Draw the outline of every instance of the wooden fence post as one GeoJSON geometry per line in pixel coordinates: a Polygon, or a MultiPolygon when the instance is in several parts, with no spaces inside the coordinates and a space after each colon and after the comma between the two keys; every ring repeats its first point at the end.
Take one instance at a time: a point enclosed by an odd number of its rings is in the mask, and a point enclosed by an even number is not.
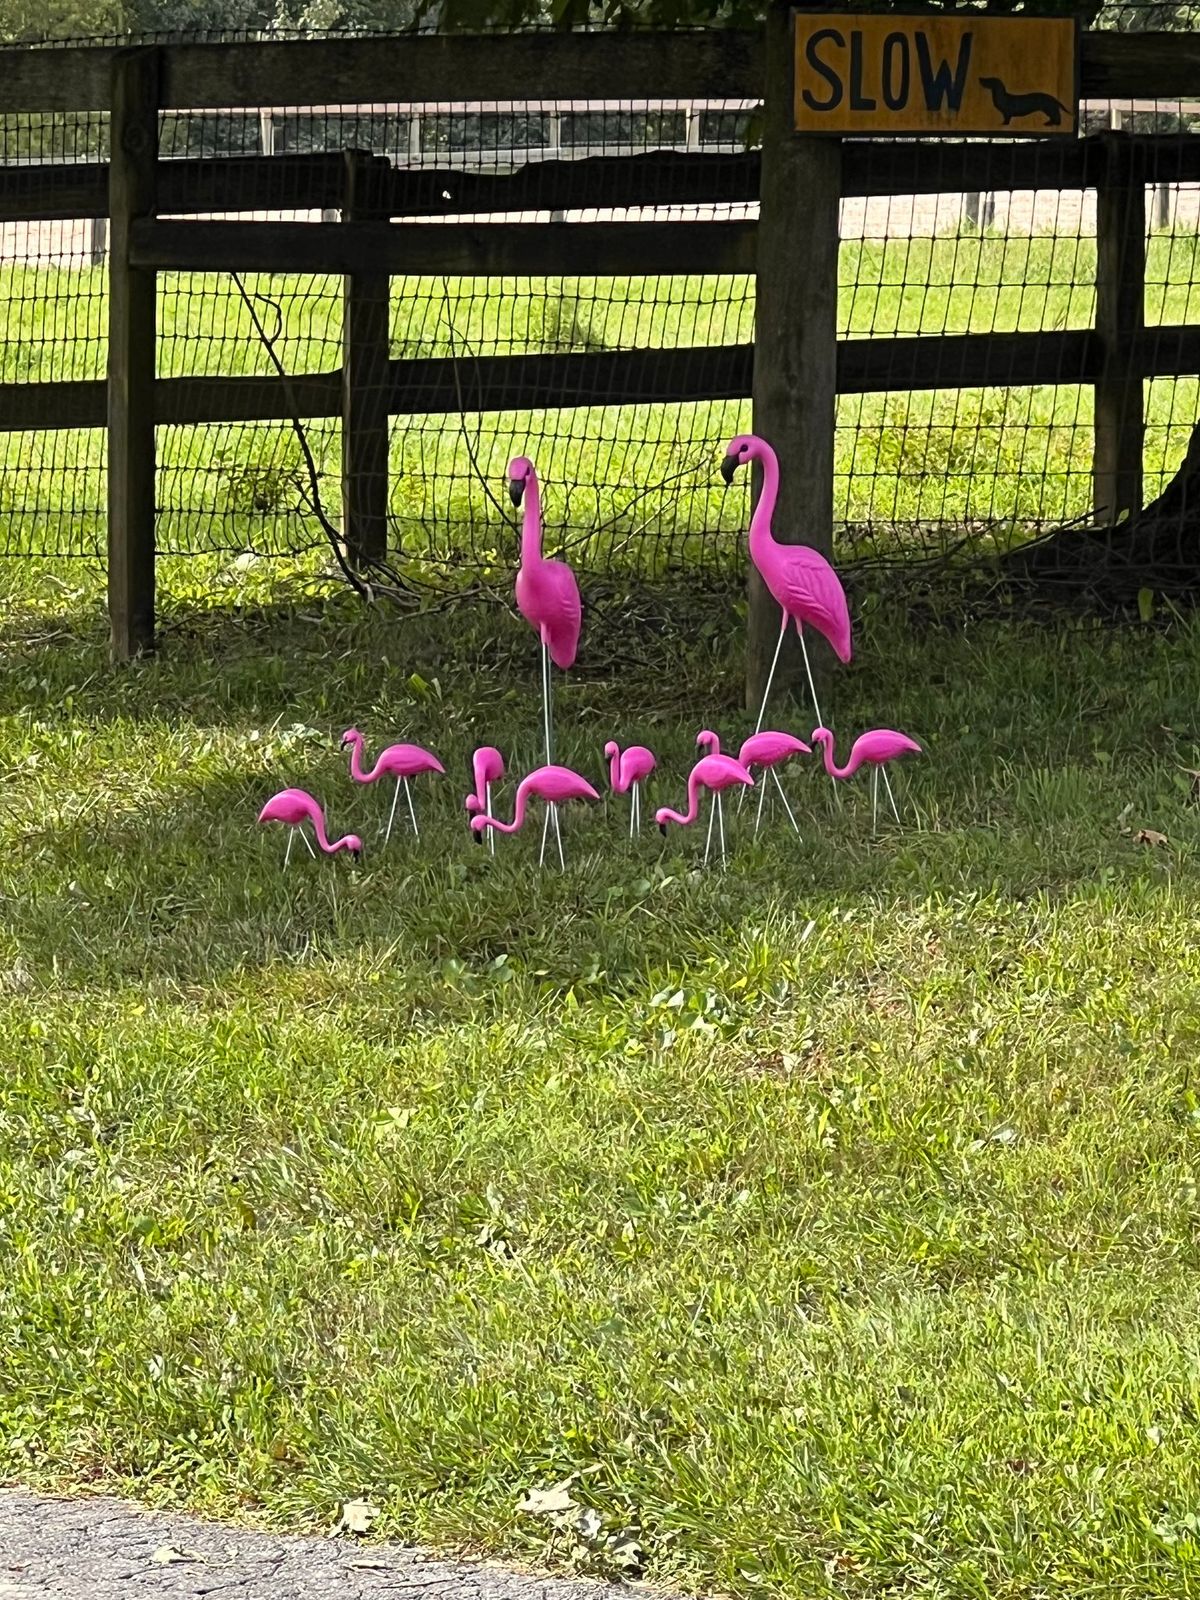
{"type": "Polygon", "coordinates": [[[1143,507],[1144,377],[1133,355],[1145,326],[1146,200],[1144,160],[1139,150],[1121,133],[1107,135],[1103,177],[1097,189],[1096,327],[1102,354],[1102,374],[1094,389],[1094,454],[1093,485],[1095,521],[1110,525],[1143,507]]]}
{"type": "MultiPolygon", "coordinates": [[[[388,546],[389,442],[390,278],[387,273],[363,272],[345,276],[343,294],[342,460],[343,537],[349,561],[361,567],[386,558],[388,546]]],[[[373,159],[362,151],[347,151],[346,156],[347,203],[342,215],[346,221],[364,221],[379,217],[378,202],[373,205],[369,189],[373,159]]]]}
{"type": "MultiPolygon", "coordinates": [[[[793,33],[789,6],[773,1],[765,25],[766,69],[757,254],[753,412],[753,429],[775,447],[780,459],[780,489],[773,524],[776,539],[809,544],[828,556],[832,553],[839,214],[842,142],[834,138],[798,137],[793,130],[793,33]]],[[[758,709],[779,635],[780,609],[752,567],[750,571],[746,679],[747,706],[758,709]]],[[[775,681],[778,690],[792,692],[803,680],[803,664],[793,628],[781,653],[775,681]]],[[[818,688],[829,673],[831,654],[810,630],[806,635],[818,688]]]]}
{"type": "Polygon", "coordinates": [[[114,57],[111,87],[111,153],[109,175],[109,332],[107,376],[108,468],[108,589],[111,649],[114,660],[126,660],[153,648],[155,628],[155,466],[154,389],[156,362],[156,272],[129,266],[130,229],[133,221],[155,215],[160,61],[156,47],[119,50],[114,57]]]}

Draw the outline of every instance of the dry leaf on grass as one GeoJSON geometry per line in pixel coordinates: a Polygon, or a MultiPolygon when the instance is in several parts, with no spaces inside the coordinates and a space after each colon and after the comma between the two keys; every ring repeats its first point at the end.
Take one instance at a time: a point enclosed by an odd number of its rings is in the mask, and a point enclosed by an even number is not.
{"type": "Polygon", "coordinates": [[[518,1512],[533,1515],[552,1515],[564,1513],[572,1509],[576,1503],[569,1492],[576,1478],[572,1477],[548,1488],[535,1488],[527,1491],[517,1507],[518,1512]]]}
{"type": "Polygon", "coordinates": [[[364,1498],[343,1502],[339,1519],[330,1532],[330,1538],[342,1532],[360,1536],[367,1534],[379,1515],[379,1510],[364,1498]]]}
{"type": "Polygon", "coordinates": [[[1134,836],[1134,842],[1156,848],[1166,846],[1169,842],[1166,835],[1151,829],[1141,829],[1134,836]]]}

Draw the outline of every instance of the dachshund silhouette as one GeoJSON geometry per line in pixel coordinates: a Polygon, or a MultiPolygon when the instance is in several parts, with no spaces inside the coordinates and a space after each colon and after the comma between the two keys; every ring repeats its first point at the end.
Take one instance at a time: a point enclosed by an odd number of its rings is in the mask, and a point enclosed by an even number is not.
{"type": "Polygon", "coordinates": [[[1062,126],[1062,113],[1071,114],[1070,109],[1047,92],[1012,93],[1000,79],[995,77],[982,77],[978,80],[981,87],[989,91],[996,109],[1003,119],[1003,125],[1007,127],[1014,117],[1020,118],[1040,113],[1045,116],[1045,126],[1062,126]]]}

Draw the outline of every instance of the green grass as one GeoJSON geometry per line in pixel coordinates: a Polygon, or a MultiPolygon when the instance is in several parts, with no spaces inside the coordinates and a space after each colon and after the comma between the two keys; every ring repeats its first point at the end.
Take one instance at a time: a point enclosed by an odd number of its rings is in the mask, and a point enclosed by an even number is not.
{"type": "MultiPolygon", "coordinates": [[[[401,618],[243,583],[241,616],[175,607],[160,659],[114,675],[89,597],[27,572],[9,599],[0,658],[0,1462],[10,1478],[301,1526],[329,1526],[342,1498],[368,1497],[382,1533],[554,1567],[610,1570],[605,1537],[633,1531],[657,1582],[739,1596],[1176,1597],[1200,1593],[1200,1336],[1197,872],[1200,830],[1186,769],[1200,765],[1200,638],[1191,624],[1162,633],[981,627],[917,637],[869,612],[826,708],[841,731],[886,722],[912,731],[929,751],[903,775],[907,826],[871,839],[865,789],[794,774],[806,838],[737,836],[729,871],[698,876],[698,831],[626,845],[623,808],[566,818],[567,872],[536,872],[536,834],[503,841],[494,861],[467,841],[461,804],[469,749],[494,737],[520,767],[536,758],[535,666],[527,633],[497,609],[401,618]],[[274,787],[302,782],[371,843],[387,797],[350,786],[334,742],[348,723],[434,744],[452,776],[420,791],[422,843],[279,871],[283,840],[252,820],[274,787]],[[583,1543],[516,1509],[526,1490],[572,1477],[603,1531],[583,1543]]],[[[739,627],[727,604],[696,596],[686,633],[636,609],[591,616],[580,669],[560,692],[563,754],[594,775],[608,734],[648,740],[663,758],[656,802],[676,797],[701,723],[736,741],[739,627]]]]}
{"type": "MultiPolygon", "coordinates": [[[[499,481],[515,443],[533,442],[548,492],[549,521],[576,529],[577,552],[594,566],[632,569],[653,577],[667,565],[730,568],[745,503],[721,492],[712,455],[724,439],[748,425],[748,405],[715,403],[493,414],[478,420],[479,436],[470,446],[455,416],[393,428],[390,505],[398,538],[412,560],[505,562],[513,536],[477,480],[499,481]]],[[[837,519],[889,530],[917,522],[986,527],[1003,543],[1039,521],[1080,518],[1091,506],[1091,392],[1076,385],[908,394],[899,371],[893,393],[840,399],[835,488],[837,519]]],[[[753,286],[750,280],[698,277],[687,280],[503,280],[393,280],[392,347],[394,355],[428,356],[733,343],[753,337],[753,286]]],[[[846,337],[1051,329],[1088,326],[1094,306],[1094,240],[968,236],[846,243],[842,248],[840,326],[846,337]]],[[[161,548],[185,553],[246,546],[294,551],[321,535],[301,505],[302,457],[286,425],[165,428],[161,436],[161,548]]],[[[98,431],[0,438],[0,503],[7,549],[59,554],[99,551],[103,544],[103,435],[98,431]]],[[[0,299],[9,309],[0,380],[102,378],[107,310],[103,270],[44,266],[0,268],[0,299]]],[[[162,375],[265,374],[272,370],[245,307],[227,276],[174,274],[162,278],[160,368],[162,375]]],[[[295,276],[247,279],[289,372],[328,370],[340,361],[341,289],[333,278],[295,276]]],[[[1148,383],[1145,470],[1152,495],[1181,460],[1200,406],[1198,381],[1184,377],[1148,383]]],[[[1151,324],[1194,321],[1200,310],[1196,235],[1154,236],[1147,261],[1146,317],[1151,324]]],[[[337,426],[314,423],[310,431],[333,501],[340,447],[337,426]]]]}

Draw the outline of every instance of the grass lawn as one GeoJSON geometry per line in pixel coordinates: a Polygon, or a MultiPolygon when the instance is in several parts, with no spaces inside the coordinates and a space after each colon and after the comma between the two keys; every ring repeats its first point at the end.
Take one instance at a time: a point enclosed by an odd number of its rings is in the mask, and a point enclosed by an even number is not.
{"type": "MultiPolygon", "coordinates": [[[[8,1478],[321,1528],[360,1495],[379,1509],[378,1532],[547,1565],[612,1570],[610,1535],[637,1538],[653,1580],[686,1589],[791,1597],[1175,1597],[1200,1594],[1200,1099],[1191,1080],[1200,1034],[1199,825],[1185,769],[1200,765],[1200,634],[974,627],[916,637],[872,612],[825,708],[839,731],[892,723],[928,745],[904,776],[909,825],[871,840],[865,789],[794,774],[806,839],[738,837],[729,871],[697,876],[700,830],[626,844],[624,808],[567,817],[568,872],[536,872],[536,833],[502,841],[494,861],[467,841],[462,804],[472,744],[495,739],[520,767],[536,758],[536,664],[528,635],[499,607],[407,619],[247,588],[243,614],[175,610],[159,660],[119,674],[107,669],[98,612],[54,575],[8,568],[0,667],[0,1460],[8,1478]],[[352,721],[369,737],[429,741],[453,776],[419,794],[422,842],[279,870],[283,841],[253,821],[274,788],[301,782],[327,801],[332,825],[373,835],[387,797],[351,786],[334,742],[352,721]],[[527,1491],[567,1480],[589,1516],[574,1535],[517,1508],[527,1491]]],[[[562,753],[596,777],[608,735],[650,742],[663,759],[656,804],[679,797],[697,726],[740,736],[737,608],[701,595],[667,621],[647,611],[592,615],[580,668],[560,694],[562,753]]]]}

